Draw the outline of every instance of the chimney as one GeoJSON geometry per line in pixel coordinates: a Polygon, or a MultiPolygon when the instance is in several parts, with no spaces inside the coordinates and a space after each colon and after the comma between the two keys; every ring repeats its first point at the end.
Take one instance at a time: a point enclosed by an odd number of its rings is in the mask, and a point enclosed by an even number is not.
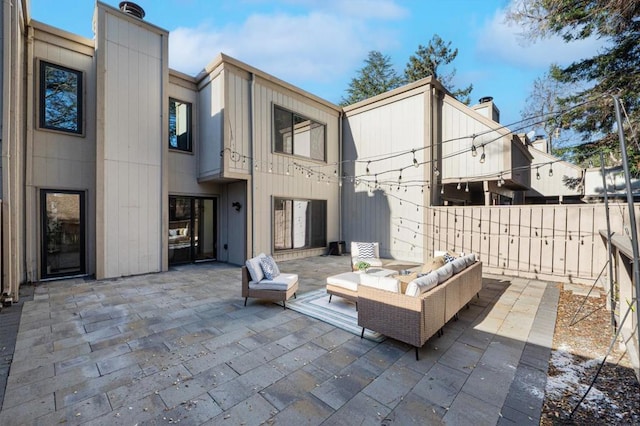
{"type": "Polygon", "coordinates": [[[137,18],[143,19],[145,15],[145,11],[138,5],[130,1],[123,1],[119,3],[119,7],[121,11],[137,18]]]}
{"type": "Polygon", "coordinates": [[[494,103],[492,96],[486,96],[480,98],[478,104],[471,107],[473,109],[486,117],[491,119],[497,123],[499,123],[500,117],[500,112],[494,103]]]}
{"type": "Polygon", "coordinates": [[[480,104],[489,102],[493,101],[493,97],[489,96],[487,96],[479,99],[479,102],[480,104]]]}

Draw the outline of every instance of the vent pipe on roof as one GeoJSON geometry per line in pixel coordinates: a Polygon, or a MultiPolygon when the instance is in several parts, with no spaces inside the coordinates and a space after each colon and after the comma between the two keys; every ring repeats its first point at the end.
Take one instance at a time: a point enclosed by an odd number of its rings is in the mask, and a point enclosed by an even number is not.
{"type": "Polygon", "coordinates": [[[119,3],[119,7],[121,11],[137,18],[143,19],[145,15],[145,11],[138,5],[132,2],[128,1],[123,1],[119,3]]]}
{"type": "Polygon", "coordinates": [[[479,102],[480,104],[489,102],[493,101],[493,97],[489,96],[487,96],[479,99],[479,102]]]}

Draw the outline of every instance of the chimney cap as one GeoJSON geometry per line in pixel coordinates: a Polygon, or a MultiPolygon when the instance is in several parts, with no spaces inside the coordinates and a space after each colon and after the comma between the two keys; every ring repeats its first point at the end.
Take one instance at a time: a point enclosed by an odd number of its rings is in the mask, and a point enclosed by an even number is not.
{"type": "Polygon", "coordinates": [[[122,1],[118,4],[121,11],[137,18],[143,19],[145,15],[144,9],[135,3],[130,1],[122,1]]]}
{"type": "Polygon", "coordinates": [[[486,96],[481,98],[480,97],[479,102],[480,104],[493,101],[493,97],[491,96],[486,96]]]}

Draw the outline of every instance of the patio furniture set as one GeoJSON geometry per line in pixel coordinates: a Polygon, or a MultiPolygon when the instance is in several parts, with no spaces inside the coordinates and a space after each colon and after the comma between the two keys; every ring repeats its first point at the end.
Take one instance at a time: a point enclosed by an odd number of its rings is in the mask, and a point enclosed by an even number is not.
{"type": "MultiPolygon", "coordinates": [[[[442,335],[444,325],[452,319],[456,319],[458,312],[482,289],[482,263],[472,254],[442,252],[424,265],[402,275],[398,271],[382,268],[378,244],[353,242],[351,246],[352,264],[354,271],[337,274],[327,278],[326,290],[330,297],[339,296],[356,303],[358,325],[362,327],[362,336],[367,328],[415,347],[416,360],[420,358],[418,350],[434,334],[442,335]],[[356,269],[363,261],[370,266],[366,271],[356,269]]],[[[272,266],[268,256],[262,255],[248,260],[242,270],[243,277],[242,294],[246,301],[248,297],[264,298],[284,303],[298,291],[298,277],[294,274],[272,274],[272,266]]]]}

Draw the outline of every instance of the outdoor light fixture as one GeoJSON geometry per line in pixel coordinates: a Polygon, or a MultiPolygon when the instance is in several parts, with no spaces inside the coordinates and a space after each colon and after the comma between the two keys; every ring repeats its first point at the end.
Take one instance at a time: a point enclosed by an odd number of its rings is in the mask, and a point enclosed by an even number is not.
{"type": "Polygon", "coordinates": [[[469,191],[469,187],[468,182],[466,182],[465,191],[466,192],[468,193],[469,191]]]}
{"type": "Polygon", "coordinates": [[[443,195],[444,193],[444,185],[442,185],[440,194],[443,195]]]}
{"type": "Polygon", "coordinates": [[[553,171],[551,166],[550,165],[549,173],[549,177],[552,177],[553,175],[553,171]]]}
{"type": "Polygon", "coordinates": [[[413,156],[413,163],[414,167],[418,168],[419,164],[415,155],[415,150],[416,149],[412,150],[413,156]]]}
{"type": "Polygon", "coordinates": [[[434,174],[436,177],[440,175],[440,173],[436,165],[434,168],[434,174]]]}
{"type": "Polygon", "coordinates": [[[366,168],[366,174],[369,175],[370,173],[369,164],[370,166],[371,161],[368,161],[366,168]]]}
{"type": "Polygon", "coordinates": [[[541,176],[539,172],[539,167],[537,167],[536,170],[536,179],[539,180],[541,179],[541,176]]]}
{"type": "Polygon", "coordinates": [[[461,188],[461,182],[459,181],[456,188],[458,190],[462,189],[461,188]]]}
{"type": "Polygon", "coordinates": [[[480,159],[480,163],[484,163],[486,158],[485,152],[484,145],[482,145],[482,153],[480,159]]]}
{"type": "Polygon", "coordinates": [[[473,144],[472,143],[471,152],[472,156],[475,157],[477,156],[477,149],[475,145],[473,144]]]}
{"type": "Polygon", "coordinates": [[[232,207],[238,212],[241,210],[242,206],[240,202],[237,201],[232,203],[232,207]]]}

